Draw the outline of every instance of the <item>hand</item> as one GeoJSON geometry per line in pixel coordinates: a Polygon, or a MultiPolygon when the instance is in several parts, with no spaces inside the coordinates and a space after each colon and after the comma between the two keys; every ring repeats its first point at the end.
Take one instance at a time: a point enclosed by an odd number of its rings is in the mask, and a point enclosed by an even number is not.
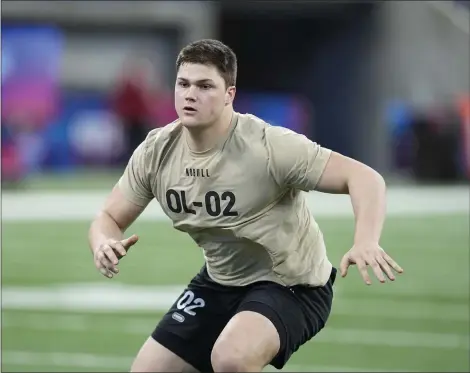
{"type": "Polygon", "coordinates": [[[367,285],[371,285],[371,281],[367,269],[367,264],[372,268],[375,275],[381,283],[385,282],[384,272],[390,280],[394,281],[395,277],[390,267],[398,273],[402,273],[403,269],[376,243],[368,243],[366,244],[355,244],[343,257],[340,264],[340,272],[342,277],[346,276],[350,265],[356,264],[361,275],[364,281],[367,285]]]}
{"type": "Polygon", "coordinates": [[[119,272],[117,265],[122,257],[125,256],[130,247],[134,245],[138,241],[138,237],[136,235],[132,235],[132,236],[126,239],[120,241],[111,239],[108,240],[94,251],[94,262],[97,269],[105,276],[109,278],[113,278],[113,273],[116,274],[119,272]]]}

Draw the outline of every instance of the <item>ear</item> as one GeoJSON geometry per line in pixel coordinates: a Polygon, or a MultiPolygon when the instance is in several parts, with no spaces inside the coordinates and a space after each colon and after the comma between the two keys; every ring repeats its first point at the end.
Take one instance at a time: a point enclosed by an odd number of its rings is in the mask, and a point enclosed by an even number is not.
{"type": "Polygon", "coordinates": [[[225,96],[225,104],[226,106],[232,104],[234,100],[236,92],[236,87],[234,86],[230,86],[227,90],[225,96]]]}

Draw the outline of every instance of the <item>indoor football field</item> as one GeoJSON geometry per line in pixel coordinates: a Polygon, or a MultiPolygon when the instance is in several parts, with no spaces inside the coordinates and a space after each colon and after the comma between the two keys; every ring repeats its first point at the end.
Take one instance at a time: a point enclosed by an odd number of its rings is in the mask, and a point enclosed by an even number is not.
{"type": "MultiPolygon", "coordinates": [[[[173,229],[170,222],[154,207],[127,232],[139,234],[140,240],[120,263],[120,274],[112,280],[106,279],[95,270],[87,242],[89,221],[104,198],[105,192],[77,191],[60,192],[43,190],[38,192],[3,192],[2,247],[2,371],[32,372],[73,371],[128,371],[133,358],[160,318],[203,263],[202,253],[189,237],[173,229]]],[[[402,191],[390,194],[389,214],[384,231],[382,245],[406,271],[395,283],[364,285],[356,269],[351,269],[347,278],[337,278],[333,310],[327,326],[316,338],[305,345],[292,357],[284,371],[378,372],[382,371],[469,372],[469,233],[468,198],[461,188],[446,190],[402,191]]],[[[312,210],[318,213],[317,219],[324,233],[331,261],[336,265],[352,243],[354,223],[347,197],[327,196],[326,201],[316,193],[312,210]]]]}

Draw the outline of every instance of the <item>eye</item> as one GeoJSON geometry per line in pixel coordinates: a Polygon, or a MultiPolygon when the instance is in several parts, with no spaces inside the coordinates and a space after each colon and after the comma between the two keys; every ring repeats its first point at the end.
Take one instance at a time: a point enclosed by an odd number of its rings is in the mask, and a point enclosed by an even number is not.
{"type": "Polygon", "coordinates": [[[201,87],[202,89],[207,90],[211,88],[212,88],[212,86],[208,84],[203,84],[201,87]]]}
{"type": "Polygon", "coordinates": [[[179,83],[178,81],[178,86],[183,87],[183,88],[188,87],[188,83],[180,81],[179,83]]]}

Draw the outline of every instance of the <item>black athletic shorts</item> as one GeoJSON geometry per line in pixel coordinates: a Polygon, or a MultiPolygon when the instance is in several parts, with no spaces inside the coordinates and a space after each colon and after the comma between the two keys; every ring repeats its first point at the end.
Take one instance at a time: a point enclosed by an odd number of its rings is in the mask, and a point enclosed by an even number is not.
{"type": "Polygon", "coordinates": [[[280,370],[296,350],[319,332],[324,326],[330,314],[333,296],[333,286],[337,270],[333,268],[328,284],[322,287],[310,287],[299,285],[288,288],[272,282],[259,282],[241,287],[231,287],[218,284],[210,278],[204,266],[168,311],[152,333],[154,339],[197,369],[202,372],[213,372],[211,361],[211,351],[218,337],[228,322],[236,313],[247,310],[257,312],[268,318],[275,325],[280,337],[280,350],[270,364],[280,370]]]}

